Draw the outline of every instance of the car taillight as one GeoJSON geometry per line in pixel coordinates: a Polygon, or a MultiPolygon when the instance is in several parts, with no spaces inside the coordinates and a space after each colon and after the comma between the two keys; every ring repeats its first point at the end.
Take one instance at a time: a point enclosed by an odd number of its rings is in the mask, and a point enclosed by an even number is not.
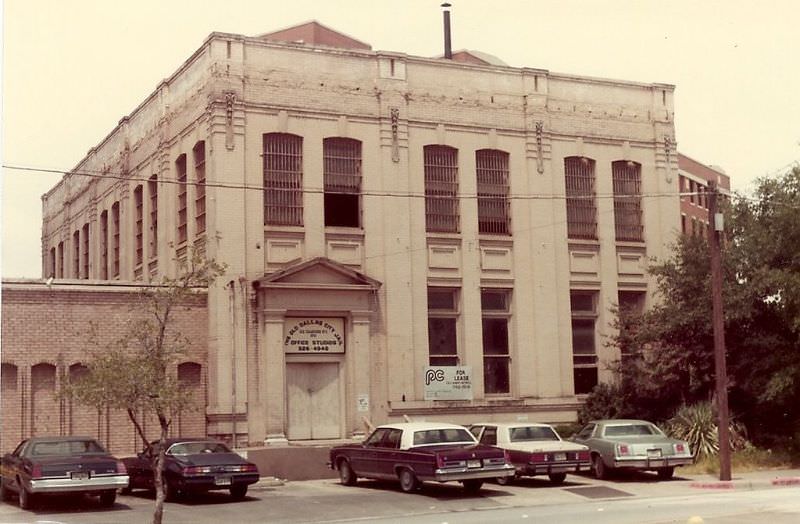
{"type": "Polygon", "coordinates": [[[510,464],[511,462],[510,454],[509,451],[504,449],[503,451],[504,459],[504,460],[506,464],[510,464]]]}
{"type": "Polygon", "coordinates": [[[682,443],[677,443],[679,444],[675,444],[675,452],[678,453],[684,453],[686,449],[685,445],[682,443]]]}
{"type": "Polygon", "coordinates": [[[188,466],[183,469],[183,473],[189,475],[195,475],[199,474],[210,473],[210,468],[208,467],[192,466],[188,466]]]}
{"type": "Polygon", "coordinates": [[[122,474],[127,474],[127,470],[125,464],[121,461],[117,461],[116,466],[117,473],[122,474]]]}
{"type": "Polygon", "coordinates": [[[532,463],[536,463],[545,462],[547,459],[547,455],[543,453],[533,453],[530,455],[529,462],[532,463]]]}
{"type": "Polygon", "coordinates": [[[258,467],[253,464],[244,464],[246,465],[242,465],[237,468],[235,468],[235,471],[244,472],[258,472],[257,468],[258,467]]]}
{"type": "Polygon", "coordinates": [[[590,458],[590,452],[588,451],[582,451],[578,453],[579,460],[583,460],[582,461],[591,459],[590,458]]]}
{"type": "Polygon", "coordinates": [[[440,454],[436,454],[436,460],[437,468],[441,469],[445,467],[445,458],[444,456],[440,454]]]}
{"type": "Polygon", "coordinates": [[[37,479],[42,477],[42,470],[41,465],[37,464],[36,464],[32,466],[31,476],[32,478],[37,479]]]}
{"type": "Polygon", "coordinates": [[[630,449],[628,445],[626,444],[619,444],[617,447],[618,451],[618,455],[622,456],[629,455],[630,455],[630,449]]]}

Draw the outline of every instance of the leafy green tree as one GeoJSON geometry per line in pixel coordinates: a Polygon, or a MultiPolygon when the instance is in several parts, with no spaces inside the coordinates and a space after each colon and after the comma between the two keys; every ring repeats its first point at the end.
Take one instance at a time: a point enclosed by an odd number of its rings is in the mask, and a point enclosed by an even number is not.
{"type": "Polygon", "coordinates": [[[190,406],[190,393],[181,387],[174,370],[179,358],[186,352],[189,340],[174,327],[174,313],[192,295],[206,291],[216,278],[224,273],[224,266],[205,259],[195,252],[176,278],[163,278],[161,286],[145,287],[140,290],[137,310],[120,332],[120,337],[109,344],[101,346],[94,327],[90,338],[98,348],[87,365],[87,374],[65,386],[63,393],[80,403],[100,409],[120,409],[126,412],[145,446],[149,444],[143,428],[143,421],[152,416],[158,420],[160,428],[160,445],[153,464],[156,498],[152,523],[161,524],[165,489],[163,478],[165,443],[173,415],[190,406]]]}

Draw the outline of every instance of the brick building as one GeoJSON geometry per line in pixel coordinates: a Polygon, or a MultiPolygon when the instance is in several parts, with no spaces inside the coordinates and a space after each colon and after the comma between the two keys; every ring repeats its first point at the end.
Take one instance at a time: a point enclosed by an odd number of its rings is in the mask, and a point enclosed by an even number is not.
{"type": "Polygon", "coordinates": [[[236,434],[239,444],[345,438],[363,433],[365,424],[410,417],[467,423],[478,418],[558,422],[574,420],[583,393],[612,376],[605,365],[619,357],[604,344],[614,303],[646,305],[654,288],[644,269],[648,257],[664,257],[680,223],[673,117],[673,86],[582,77],[539,69],[510,67],[480,52],[458,52],[449,60],[380,51],[315,22],[258,37],[214,33],[43,198],[43,275],[88,284],[151,282],[175,273],[177,263],[193,245],[229,267],[226,276],[208,290],[205,360],[202,375],[207,380],[206,431],[217,436],[236,434]],[[449,369],[469,377],[464,388],[439,383],[449,369]]]}
{"type": "Polygon", "coordinates": [[[730,177],[723,172],[720,168],[703,164],[679,152],[678,155],[679,181],[678,187],[680,192],[681,233],[707,236],[709,231],[708,200],[708,194],[709,182],[714,182],[722,195],[730,195],[730,177]]]}

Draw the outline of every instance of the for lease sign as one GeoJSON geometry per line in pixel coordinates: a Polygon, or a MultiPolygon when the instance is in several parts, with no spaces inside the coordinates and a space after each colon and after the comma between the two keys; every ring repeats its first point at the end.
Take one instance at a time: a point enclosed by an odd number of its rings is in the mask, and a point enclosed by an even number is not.
{"type": "Polygon", "coordinates": [[[344,338],[344,321],[340,318],[305,318],[287,318],[284,324],[284,349],[286,353],[307,353],[312,354],[345,353],[344,338]]]}
{"type": "Polygon", "coordinates": [[[426,366],[424,369],[424,400],[473,400],[472,387],[472,377],[471,366],[426,366]]]}

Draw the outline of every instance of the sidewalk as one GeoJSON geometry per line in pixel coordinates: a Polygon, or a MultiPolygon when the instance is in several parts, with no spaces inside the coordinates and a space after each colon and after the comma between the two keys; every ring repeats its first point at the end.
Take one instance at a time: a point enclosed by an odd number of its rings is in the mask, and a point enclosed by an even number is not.
{"type": "MultiPolygon", "coordinates": [[[[711,475],[683,475],[683,477],[692,479],[690,487],[699,489],[722,490],[742,490],[761,489],[767,487],[796,486],[800,485],[800,469],[792,469],[788,470],[770,470],[746,472],[732,472],[732,481],[720,481],[718,477],[711,475]]],[[[678,469],[676,475],[680,474],[678,469]]]]}

